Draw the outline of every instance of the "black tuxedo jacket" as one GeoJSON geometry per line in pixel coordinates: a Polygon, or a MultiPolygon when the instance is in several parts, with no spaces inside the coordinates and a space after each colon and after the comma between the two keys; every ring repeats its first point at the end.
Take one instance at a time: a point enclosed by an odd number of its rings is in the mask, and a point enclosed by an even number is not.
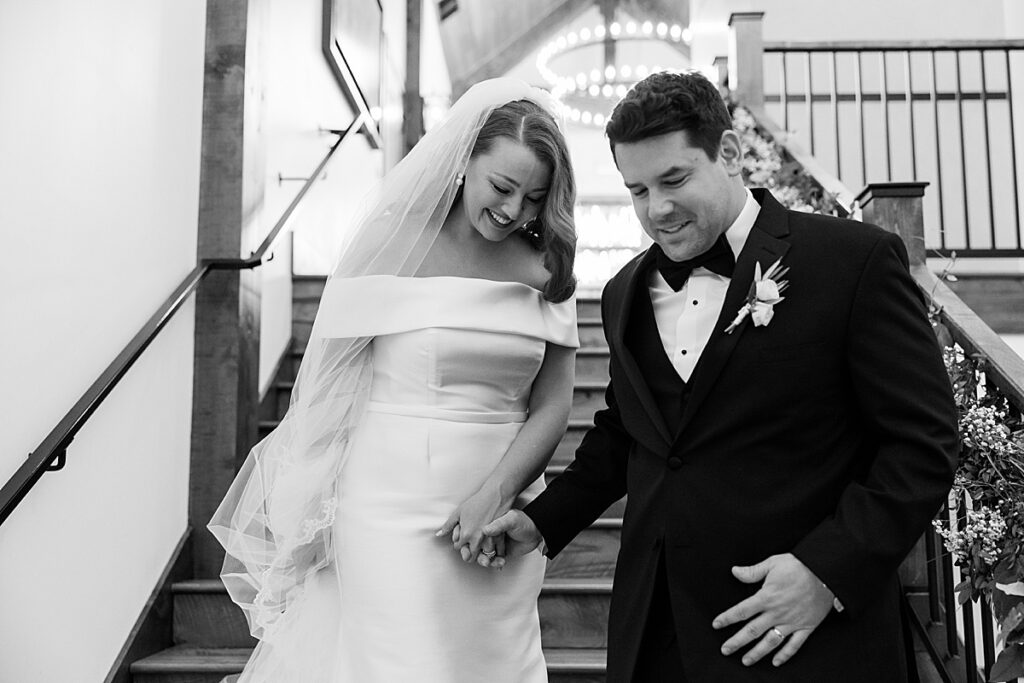
{"type": "MultiPolygon", "coordinates": [[[[678,636],[688,680],[701,683],[757,681],[883,683],[905,680],[897,567],[943,503],[952,481],[957,449],[956,416],[946,372],[918,290],[907,269],[906,252],[899,238],[871,225],[785,210],[766,190],[753,191],[762,207],[737,263],[718,322],[689,383],[689,395],[675,433],[669,429],[625,340],[637,287],[646,287],[652,252],[639,255],[607,283],[602,299],[603,324],[611,356],[607,408],[598,412],[569,469],[524,510],[538,525],[552,557],[616,500],[628,494],[609,623],[608,682],[623,683],[632,676],[658,560],[663,553],[678,636]],[[730,566],[751,564],[787,551],[794,554],[835,593],[847,610],[830,614],[791,661],[776,669],[767,657],[752,668],[742,666],[739,655],[723,656],[718,649],[736,629],[712,630],[712,618],[758,590],[731,577],[730,566]],[[789,286],[769,325],[757,328],[748,317],[731,335],[723,333],[746,298],[757,261],[764,270],[780,258],[789,266],[789,286]]],[[[665,354],[659,344],[643,352],[665,354]]]]}

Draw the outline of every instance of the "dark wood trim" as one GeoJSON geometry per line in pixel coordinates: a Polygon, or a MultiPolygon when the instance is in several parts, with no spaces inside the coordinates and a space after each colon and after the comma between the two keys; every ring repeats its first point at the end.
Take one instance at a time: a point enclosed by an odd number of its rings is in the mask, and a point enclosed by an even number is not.
{"type": "Polygon", "coordinates": [[[794,136],[784,130],[766,113],[762,107],[748,107],[741,102],[750,113],[761,130],[770,138],[782,146],[794,161],[798,162],[803,169],[820,185],[823,190],[831,194],[845,214],[850,215],[856,201],[853,192],[831,173],[813,156],[807,152],[794,140],[794,136]]]}
{"type": "Polygon", "coordinates": [[[406,0],[406,63],[405,86],[403,96],[403,125],[404,153],[408,154],[424,133],[423,112],[423,100],[421,94],[421,66],[422,0],[406,0]]]}
{"type": "Polygon", "coordinates": [[[867,41],[780,41],[764,42],[764,52],[881,52],[983,50],[1013,50],[1024,49],[1024,39],[991,39],[987,40],[930,40],[908,41],[881,40],[867,41]]]}
{"type": "Polygon", "coordinates": [[[1024,410],[1024,360],[1017,354],[943,282],[936,277],[926,266],[918,266],[911,269],[919,287],[941,311],[941,320],[948,328],[956,342],[969,354],[982,354],[986,359],[985,373],[988,380],[995,386],[1019,409],[1024,410]]]}
{"type": "Polygon", "coordinates": [[[164,569],[105,679],[103,683],[131,683],[130,664],[173,645],[173,601],[171,591],[172,584],[190,578],[192,565],[191,550],[191,528],[186,528],[171,555],[164,569]]]}

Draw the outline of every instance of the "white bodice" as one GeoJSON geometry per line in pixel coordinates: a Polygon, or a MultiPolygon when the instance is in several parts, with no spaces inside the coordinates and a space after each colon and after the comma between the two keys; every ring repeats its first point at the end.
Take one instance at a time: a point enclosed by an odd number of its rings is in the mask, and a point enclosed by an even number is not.
{"type": "Polygon", "coordinates": [[[370,276],[330,281],[327,286],[313,335],[324,337],[372,336],[373,370],[369,409],[475,422],[515,422],[524,420],[531,387],[541,366],[547,342],[578,348],[575,299],[555,304],[545,301],[541,292],[521,283],[457,277],[425,277],[370,276]]]}
{"type": "Polygon", "coordinates": [[[515,334],[450,328],[428,328],[375,337],[372,343],[374,367],[370,398],[372,402],[425,407],[464,413],[522,413],[526,411],[531,387],[543,360],[546,341],[535,337],[515,334]]]}

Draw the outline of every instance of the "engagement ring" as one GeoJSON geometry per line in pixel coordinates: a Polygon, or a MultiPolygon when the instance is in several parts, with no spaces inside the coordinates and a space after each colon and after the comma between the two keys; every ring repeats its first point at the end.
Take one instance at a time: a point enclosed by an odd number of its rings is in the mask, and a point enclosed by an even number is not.
{"type": "Polygon", "coordinates": [[[495,556],[496,554],[496,550],[487,551],[483,550],[481,550],[481,554],[489,558],[495,556]]]}

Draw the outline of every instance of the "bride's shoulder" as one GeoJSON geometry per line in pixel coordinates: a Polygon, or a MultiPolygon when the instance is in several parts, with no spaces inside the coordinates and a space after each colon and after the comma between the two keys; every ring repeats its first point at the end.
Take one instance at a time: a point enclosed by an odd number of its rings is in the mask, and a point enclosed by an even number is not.
{"type": "Polygon", "coordinates": [[[514,245],[515,258],[513,263],[515,279],[535,289],[543,291],[547,284],[551,274],[544,265],[544,252],[535,247],[526,237],[509,242],[514,245]]]}

